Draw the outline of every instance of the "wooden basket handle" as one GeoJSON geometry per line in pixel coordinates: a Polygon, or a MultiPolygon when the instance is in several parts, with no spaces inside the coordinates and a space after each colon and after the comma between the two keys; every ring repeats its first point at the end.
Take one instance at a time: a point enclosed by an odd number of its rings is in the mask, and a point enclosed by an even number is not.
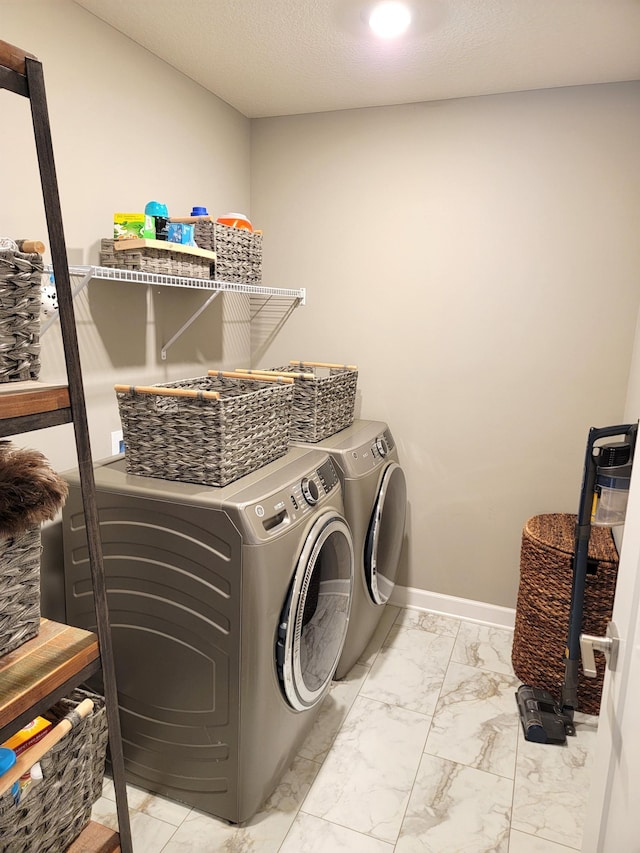
{"type": "Polygon", "coordinates": [[[42,241],[27,239],[18,239],[16,242],[21,252],[26,253],[34,253],[43,254],[46,250],[46,246],[42,241]]]}
{"type": "Polygon", "coordinates": [[[316,378],[314,374],[310,372],[296,372],[256,369],[236,368],[236,372],[249,375],[266,376],[278,376],[296,379],[302,379],[313,380],[316,378]]]}
{"type": "Polygon", "coordinates": [[[38,59],[33,55],[7,42],[0,40],[0,65],[10,69],[22,75],[26,74],[25,58],[38,59]]]}
{"type": "Polygon", "coordinates": [[[37,762],[76,725],[93,711],[94,705],[92,699],[86,698],[81,702],[70,712],[38,742],[20,754],[12,768],[0,777],[0,797],[5,793],[37,762]]]}
{"type": "Polygon", "coordinates": [[[302,361],[290,360],[289,365],[295,365],[334,369],[344,369],[354,371],[358,369],[356,365],[349,365],[328,363],[307,361],[302,361]]]}
{"type": "Polygon", "coordinates": [[[295,380],[282,376],[278,373],[271,375],[267,375],[264,373],[257,375],[252,375],[247,372],[237,371],[226,371],[208,370],[208,376],[219,376],[247,380],[271,382],[279,382],[285,384],[292,384],[295,380]]]}
{"type": "Polygon", "coordinates": [[[200,391],[196,389],[168,388],[148,386],[115,385],[114,390],[119,393],[146,394],[160,396],[197,398],[212,400],[216,400],[220,398],[219,392],[215,391],[200,391]]]}

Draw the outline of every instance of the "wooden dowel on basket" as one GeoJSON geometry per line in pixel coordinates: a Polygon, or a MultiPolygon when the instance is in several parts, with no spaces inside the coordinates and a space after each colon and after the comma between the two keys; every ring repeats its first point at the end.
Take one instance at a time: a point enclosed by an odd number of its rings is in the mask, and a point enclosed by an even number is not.
{"type": "Polygon", "coordinates": [[[204,399],[219,399],[220,395],[218,391],[200,391],[196,389],[168,388],[148,386],[115,385],[114,390],[119,393],[149,394],[161,396],[182,397],[200,397],[204,399]]]}
{"type": "Polygon", "coordinates": [[[94,705],[93,700],[86,698],[80,704],[70,712],[38,742],[18,756],[12,768],[0,777],[0,796],[7,792],[15,783],[76,725],[93,711],[94,705]]]}
{"type": "Polygon", "coordinates": [[[38,59],[33,55],[7,42],[0,40],[0,65],[10,69],[22,75],[26,74],[25,58],[38,59]]]}
{"type": "Polygon", "coordinates": [[[338,369],[357,370],[357,366],[353,365],[349,365],[328,363],[305,361],[300,361],[292,360],[288,363],[291,365],[299,365],[304,366],[334,369],[338,369]]]}
{"type": "Polygon", "coordinates": [[[287,384],[292,384],[294,380],[283,376],[277,373],[270,375],[263,373],[253,375],[247,372],[237,371],[226,371],[208,370],[208,376],[218,376],[248,380],[272,382],[279,382],[287,384]]]}
{"type": "Polygon", "coordinates": [[[294,372],[284,371],[268,370],[254,369],[236,368],[236,371],[243,374],[263,376],[278,376],[312,380],[316,378],[312,372],[294,372]]]}

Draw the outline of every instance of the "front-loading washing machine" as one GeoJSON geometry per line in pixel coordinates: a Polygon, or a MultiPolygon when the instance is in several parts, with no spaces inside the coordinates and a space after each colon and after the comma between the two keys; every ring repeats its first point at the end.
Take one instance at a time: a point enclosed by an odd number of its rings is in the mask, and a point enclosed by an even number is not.
{"type": "Polygon", "coordinates": [[[345,516],[352,532],[356,564],[356,569],[351,614],[344,647],[334,676],[339,679],[344,677],[358,660],[372,636],[394,587],[405,530],[407,495],[405,475],[399,463],[396,445],[388,425],[380,421],[355,420],[351,426],[315,444],[295,442],[296,446],[320,449],[329,453],[338,469],[343,491],[345,516]]]}
{"type": "MultiPolygon", "coordinates": [[[[291,448],[285,456],[221,489],[127,474],[123,456],[96,464],[96,491],[114,652],[126,773],[130,782],[233,822],[246,821],[272,792],[314,722],[337,665],[346,634],[352,598],[354,559],[351,533],[345,520],[341,487],[336,466],[327,452],[291,448]]],[[[69,472],[70,491],[63,514],[67,622],[92,630],[95,624],[83,508],[77,472],[69,472]]]]}

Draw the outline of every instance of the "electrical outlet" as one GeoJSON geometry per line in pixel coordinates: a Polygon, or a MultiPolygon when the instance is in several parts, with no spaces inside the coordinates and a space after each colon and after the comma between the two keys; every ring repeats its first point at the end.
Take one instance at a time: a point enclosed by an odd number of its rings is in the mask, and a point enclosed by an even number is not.
{"type": "Polygon", "coordinates": [[[123,430],[117,430],[111,432],[111,451],[112,455],[117,455],[124,452],[123,430]]]}

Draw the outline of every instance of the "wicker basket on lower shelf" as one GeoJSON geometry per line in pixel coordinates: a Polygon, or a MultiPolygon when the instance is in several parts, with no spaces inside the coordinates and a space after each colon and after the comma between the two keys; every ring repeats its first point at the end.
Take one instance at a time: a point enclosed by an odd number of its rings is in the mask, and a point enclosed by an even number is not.
{"type": "Polygon", "coordinates": [[[101,696],[81,690],[76,690],[43,715],[55,724],[87,697],[94,702],[94,711],[81,721],[40,760],[43,779],[28,789],[23,799],[16,805],[10,790],[0,797],[0,850],[4,853],[63,853],[89,822],[92,807],[101,794],[108,736],[105,703],[101,696]]]}
{"type": "Polygon", "coordinates": [[[0,382],[36,380],[40,373],[40,317],[43,264],[42,255],[35,253],[26,253],[4,249],[0,253],[0,382]]]}
{"type": "Polygon", "coordinates": [[[260,381],[237,374],[212,371],[207,376],[145,387],[115,386],[122,424],[127,470],[131,474],[216,486],[223,486],[263,466],[286,453],[293,392],[292,380],[260,381]]]}
{"type": "Polygon", "coordinates": [[[0,657],[17,648],[30,639],[38,634],[40,621],[40,581],[41,535],[40,527],[36,526],[15,535],[0,537],[0,657]]]}
{"type": "Polygon", "coordinates": [[[289,365],[263,370],[246,371],[249,375],[278,374],[294,378],[294,391],[289,435],[291,440],[316,443],[353,424],[358,374],[357,367],[350,365],[342,365],[317,362],[291,361],[289,365]]]}
{"type": "Polygon", "coordinates": [[[0,442],[0,656],[10,652],[38,634],[40,622],[40,585],[41,523],[54,518],[66,499],[68,488],[66,481],[52,469],[46,457],[37,450],[14,447],[10,441],[4,440],[0,442]]]}
{"type": "MultiPolygon", "coordinates": [[[[519,590],[517,600],[512,656],[514,672],[523,683],[545,689],[558,699],[564,676],[564,655],[567,639],[570,611],[576,514],[544,514],[527,520],[522,536],[519,590]]],[[[618,555],[610,528],[594,527],[591,531],[588,553],[590,564],[586,580],[582,632],[605,636],[607,623],[611,618],[617,577],[618,555]]],[[[599,714],[605,666],[604,657],[597,655],[597,678],[587,678],[580,672],[578,688],[578,711],[590,714],[599,714]]]]}
{"type": "Polygon", "coordinates": [[[101,240],[100,264],[105,267],[145,271],[151,273],[189,278],[210,279],[211,275],[212,259],[181,251],[177,249],[146,247],[115,250],[115,240],[105,238],[101,240]]]}

